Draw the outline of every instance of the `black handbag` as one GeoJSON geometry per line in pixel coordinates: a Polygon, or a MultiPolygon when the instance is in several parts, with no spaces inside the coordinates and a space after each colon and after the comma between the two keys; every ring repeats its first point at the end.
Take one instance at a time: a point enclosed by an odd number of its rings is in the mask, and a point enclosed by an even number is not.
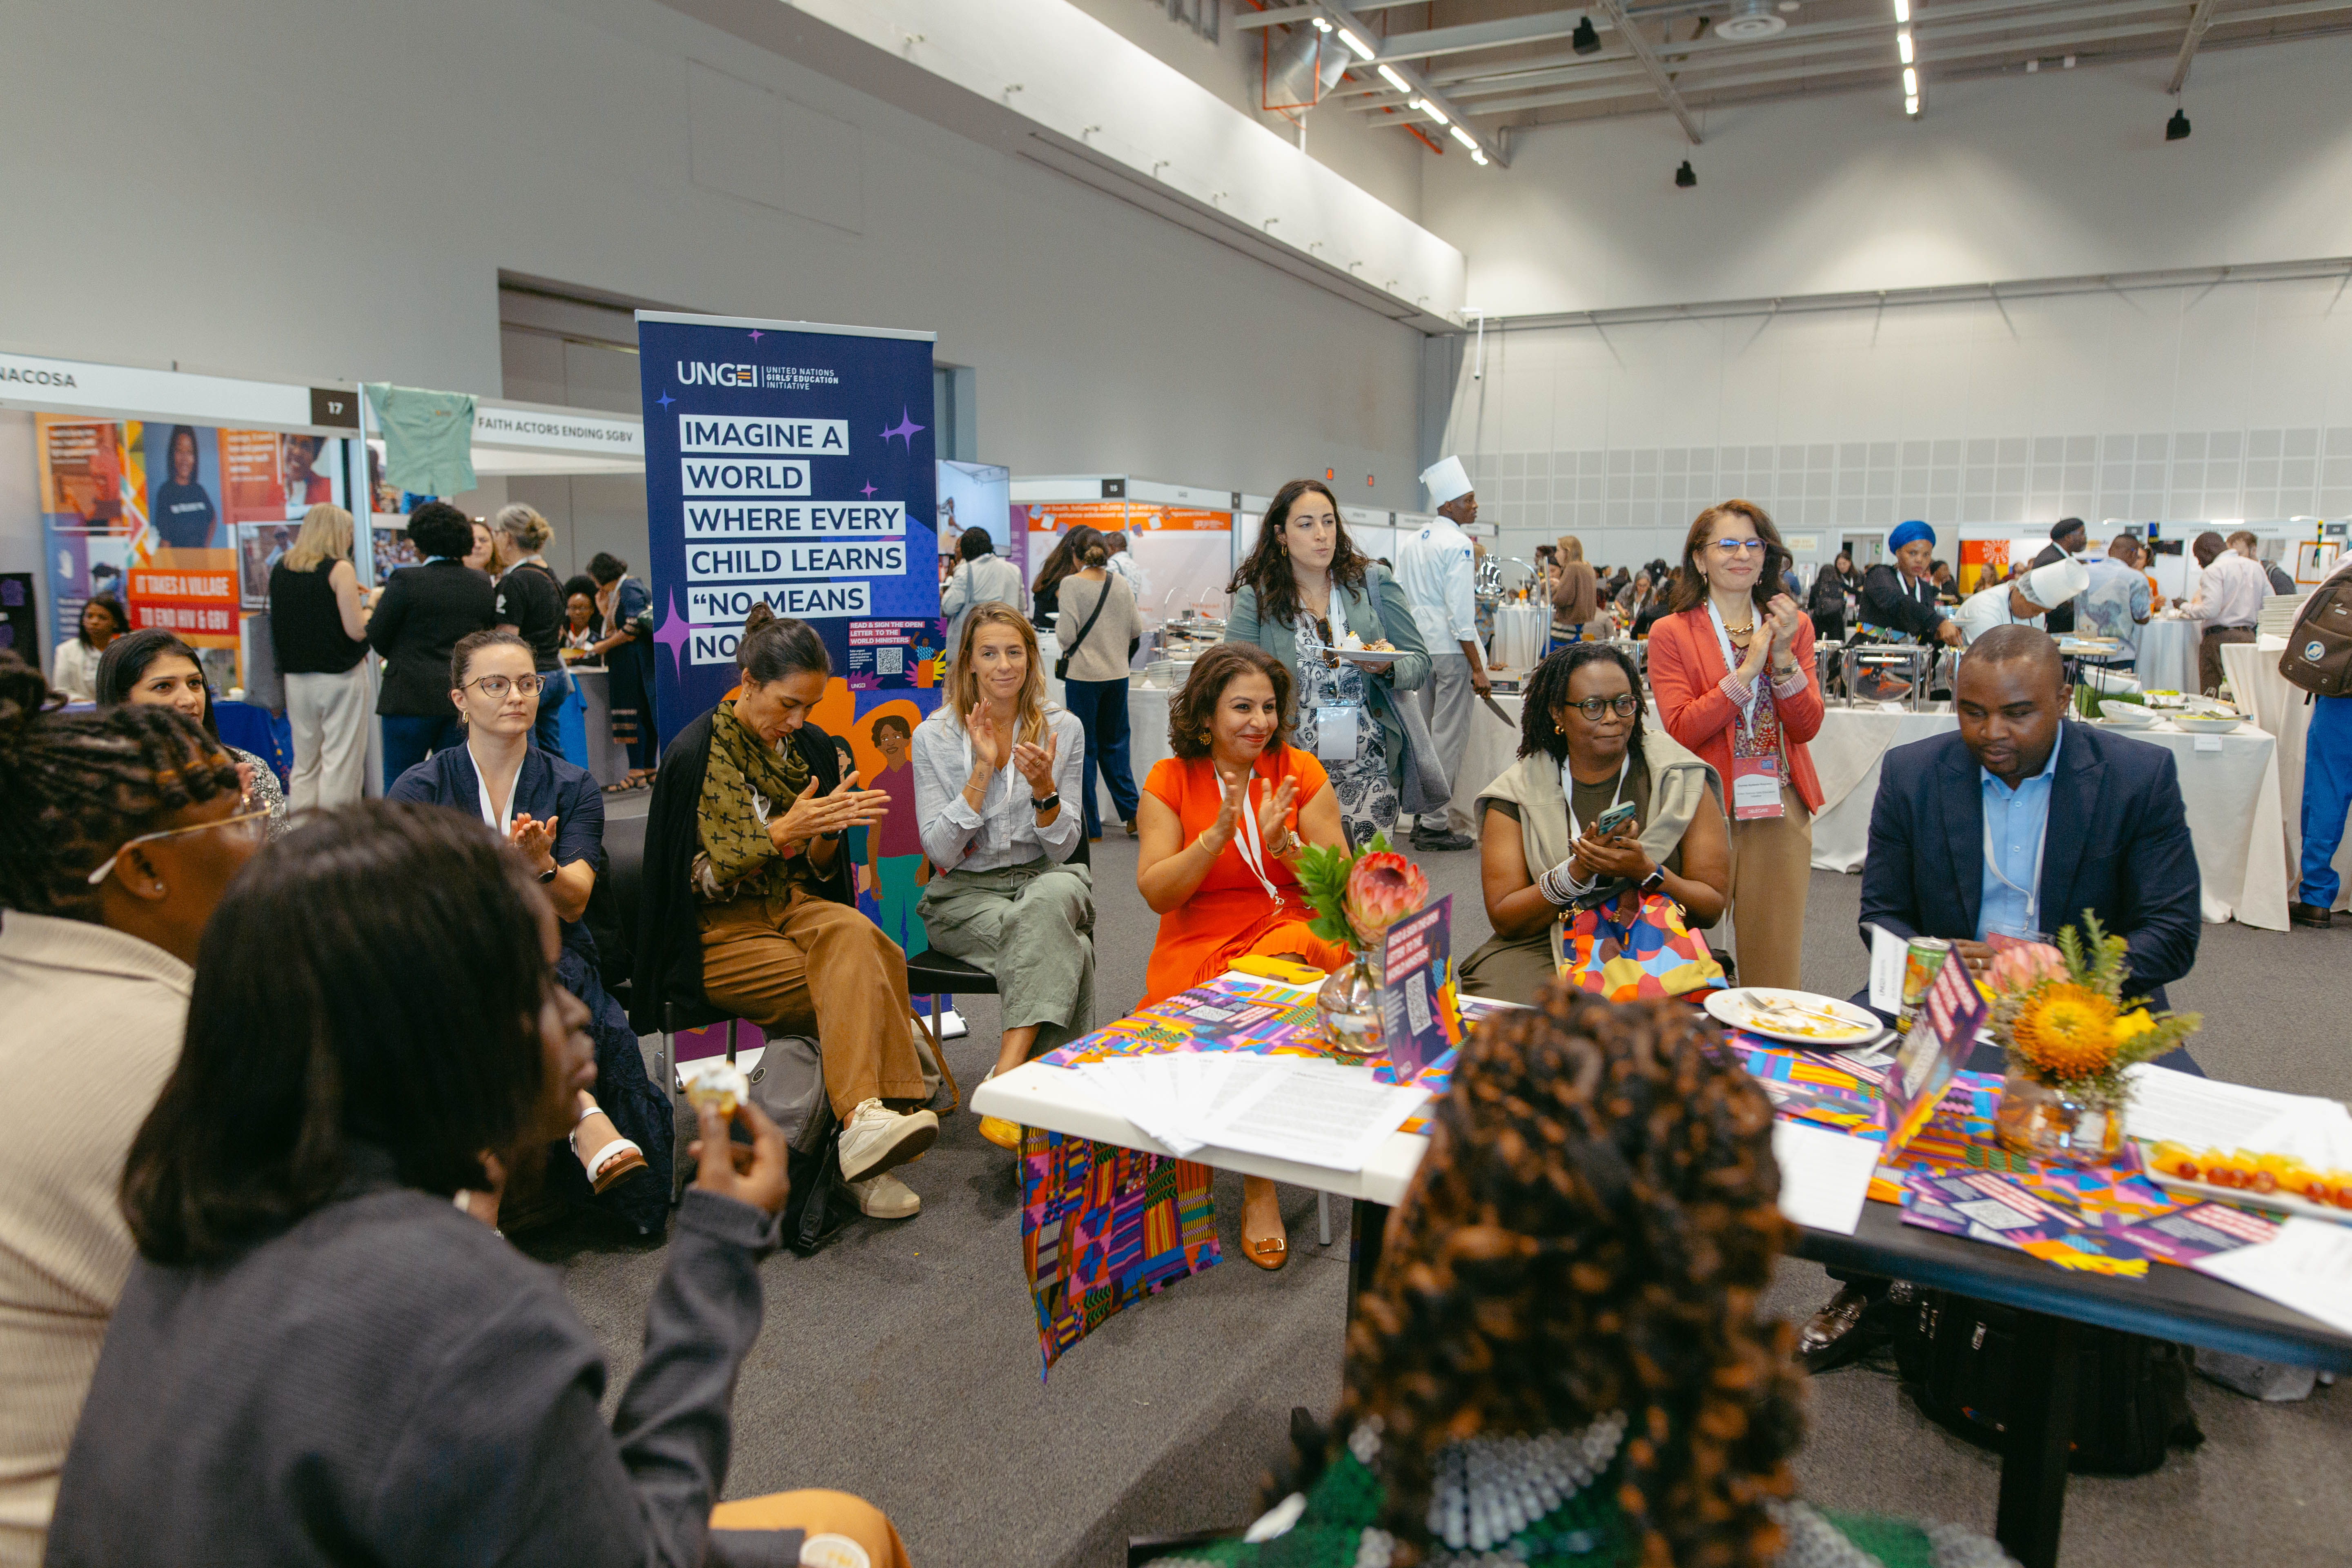
{"type": "MultiPolygon", "coordinates": [[[[2193,1447],[2204,1439],[2186,1396],[2191,1352],[2173,1343],[2119,1331],[2085,1325],[2076,1329],[2075,1384],[2069,1470],[2079,1473],[2131,1477],[2158,1468],[2172,1447],[2193,1447]]],[[[1910,1303],[1890,1300],[1895,1353],[1901,1380],[1923,1413],[1948,1430],[1979,1446],[2000,1447],[2010,1410],[2011,1369],[2024,1320],[2016,1310],[1937,1289],[1915,1289],[1910,1303]]]]}
{"type": "Polygon", "coordinates": [[[1068,667],[1073,654],[1082,646],[1102,612],[1108,601],[1110,580],[1107,574],[1097,604],[1087,616],[1070,647],[1056,658],[1054,668],[1054,676],[1056,680],[1066,681],[1068,667]]]}

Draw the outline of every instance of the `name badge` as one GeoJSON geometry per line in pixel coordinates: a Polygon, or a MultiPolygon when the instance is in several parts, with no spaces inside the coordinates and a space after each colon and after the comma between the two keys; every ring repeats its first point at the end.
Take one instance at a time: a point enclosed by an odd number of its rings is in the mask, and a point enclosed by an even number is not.
{"type": "Polygon", "coordinates": [[[1360,710],[1354,705],[1318,705],[1317,709],[1317,757],[1325,761],[1354,762],[1357,755],[1358,725],[1360,710]]]}
{"type": "Polygon", "coordinates": [[[1732,803],[1735,820],[1747,820],[1781,816],[1785,814],[1780,791],[1781,778],[1778,756],[1734,757],[1732,765],[1732,803]]]}

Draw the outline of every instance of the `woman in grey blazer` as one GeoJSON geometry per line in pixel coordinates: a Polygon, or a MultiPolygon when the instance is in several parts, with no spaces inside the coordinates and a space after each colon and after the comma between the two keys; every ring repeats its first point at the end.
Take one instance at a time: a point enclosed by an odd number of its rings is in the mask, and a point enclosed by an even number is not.
{"type": "Polygon", "coordinates": [[[1408,752],[1395,693],[1418,689],[1431,671],[1427,650],[1407,603],[1388,570],[1362,554],[1348,537],[1332,491],[1319,481],[1300,479],[1283,485],[1266,512],[1255,548],[1228,586],[1233,598],[1225,640],[1253,643],[1282,661],[1298,682],[1297,716],[1291,742],[1318,758],[1328,774],[1351,846],[1394,826],[1401,811],[1400,789],[1408,752]]]}

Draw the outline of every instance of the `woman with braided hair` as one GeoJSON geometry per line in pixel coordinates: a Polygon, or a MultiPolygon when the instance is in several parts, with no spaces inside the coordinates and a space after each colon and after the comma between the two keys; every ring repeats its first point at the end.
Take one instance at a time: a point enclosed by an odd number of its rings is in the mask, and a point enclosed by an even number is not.
{"type": "Polygon", "coordinates": [[[195,721],[164,706],[142,706],[67,716],[39,672],[0,652],[0,1079],[10,1090],[0,1101],[0,1563],[38,1562],[63,1459],[134,1250],[117,1195],[127,1149],[179,1057],[199,934],[230,879],[259,843],[265,815],[244,797],[236,763],[195,721]]]}
{"type": "Polygon", "coordinates": [[[1302,1486],[1253,1526],[1254,1542],[1217,1542],[1159,1560],[1162,1568],[1181,1564],[1389,1565],[1529,1564],[1555,1568],[1990,1568],[2009,1561],[1991,1542],[1958,1528],[1827,1515],[1796,1500],[1790,1459],[1802,1436],[1802,1392],[1789,1326],[1759,1311],[1790,1226],[1780,1215],[1770,1104],[1704,1016],[1674,1002],[1612,1005],[1555,984],[1534,1008],[1498,1015],[1465,1042],[1448,1092],[1432,1110],[1432,1140],[1349,1331],[1342,1396],[1328,1453],[1306,1453],[1302,1486]]]}

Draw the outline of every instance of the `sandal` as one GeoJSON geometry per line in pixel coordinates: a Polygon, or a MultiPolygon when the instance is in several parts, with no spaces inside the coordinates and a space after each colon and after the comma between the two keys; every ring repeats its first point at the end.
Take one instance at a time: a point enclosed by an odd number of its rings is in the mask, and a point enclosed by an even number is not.
{"type": "MultiPolygon", "coordinates": [[[[979,1131],[984,1142],[1009,1152],[1019,1152],[1022,1145],[1022,1129],[1018,1123],[1001,1118],[983,1115],[981,1119],[979,1131]]],[[[995,1076],[995,1070],[992,1068],[982,1079],[983,1084],[995,1076]]]]}
{"type": "MultiPolygon", "coordinates": [[[[595,1194],[601,1195],[624,1179],[648,1167],[640,1146],[625,1137],[616,1134],[615,1138],[600,1149],[593,1161],[583,1160],[583,1169],[595,1194]]],[[[592,1105],[580,1112],[568,1141],[575,1157],[580,1157],[577,1138],[578,1124],[591,1115],[603,1114],[601,1107],[592,1105]]]]}

